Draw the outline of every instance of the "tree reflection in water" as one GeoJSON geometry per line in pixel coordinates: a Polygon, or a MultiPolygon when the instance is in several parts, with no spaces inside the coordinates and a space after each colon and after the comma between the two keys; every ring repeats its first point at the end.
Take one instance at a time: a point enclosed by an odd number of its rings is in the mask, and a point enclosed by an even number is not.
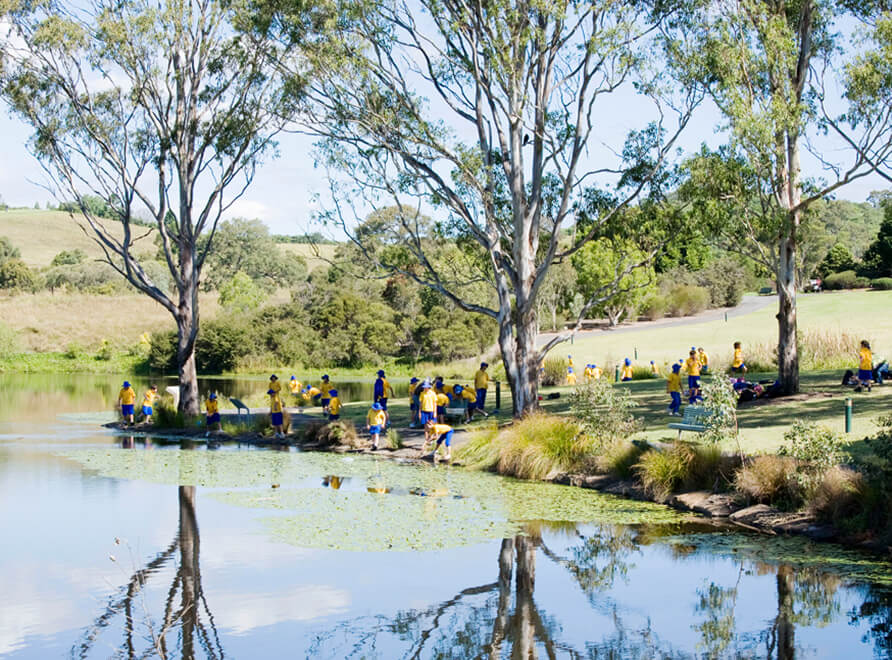
{"type": "Polygon", "coordinates": [[[82,635],[79,642],[72,648],[71,657],[87,658],[101,633],[121,615],[124,640],[115,657],[134,658],[152,657],[194,659],[197,644],[207,658],[222,660],[225,656],[202,586],[199,559],[200,540],[195,507],[195,486],[179,486],[178,491],[179,521],[176,537],[168,547],[131,575],[126,584],[109,601],[105,609],[82,635]],[[168,591],[160,627],[150,611],[144,595],[147,582],[178,555],[179,564],[168,591]]]}

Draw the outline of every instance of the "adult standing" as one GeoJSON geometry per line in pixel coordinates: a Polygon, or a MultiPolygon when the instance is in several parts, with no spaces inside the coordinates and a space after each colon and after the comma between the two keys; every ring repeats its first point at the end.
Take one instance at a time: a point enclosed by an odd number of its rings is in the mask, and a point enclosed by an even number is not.
{"type": "Polygon", "coordinates": [[[474,379],[475,390],[477,395],[476,404],[476,408],[483,411],[489,381],[489,377],[486,371],[489,365],[485,362],[481,362],[480,368],[476,373],[474,379]]]}

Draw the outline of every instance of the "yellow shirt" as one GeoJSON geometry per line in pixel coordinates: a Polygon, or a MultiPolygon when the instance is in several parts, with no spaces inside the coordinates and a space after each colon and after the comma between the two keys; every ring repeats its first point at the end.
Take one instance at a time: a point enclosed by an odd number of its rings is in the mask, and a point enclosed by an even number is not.
{"type": "Polygon", "coordinates": [[[136,398],[136,394],[132,387],[127,388],[122,388],[119,393],[119,398],[122,405],[134,405],[136,398]]]}
{"type": "Polygon", "coordinates": [[[696,357],[690,357],[685,361],[684,365],[684,369],[689,376],[699,376],[701,371],[702,366],[699,359],[695,356],[696,357]]]}
{"type": "Polygon", "coordinates": [[[627,379],[625,378],[631,379],[633,375],[633,370],[631,366],[627,365],[622,367],[621,374],[621,379],[627,379]]]}
{"type": "Polygon", "coordinates": [[[386,423],[386,413],[382,410],[370,409],[367,415],[367,422],[368,426],[384,426],[386,423]]]}
{"type": "Polygon", "coordinates": [[[658,365],[654,363],[650,365],[651,371],[651,373],[655,375],[659,375],[660,373],[658,365]]]}
{"type": "Polygon", "coordinates": [[[295,395],[297,395],[302,386],[301,381],[296,380],[289,381],[290,392],[295,395]]]}
{"type": "Polygon", "coordinates": [[[281,413],[283,410],[281,401],[277,393],[273,395],[270,395],[270,413],[281,413]]]}
{"type": "Polygon", "coordinates": [[[432,389],[424,390],[420,398],[421,411],[433,413],[436,412],[437,400],[437,393],[432,389]]]}
{"type": "Polygon", "coordinates": [[[329,413],[333,415],[337,415],[342,405],[338,397],[332,397],[329,403],[329,413]]]}
{"type": "Polygon", "coordinates": [[[864,370],[872,370],[872,352],[867,347],[862,347],[859,352],[860,358],[860,362],[859,369],[864,370]]]}
{"type": "Polygon", "coordinates": [[[210,399],[206,401],[206,410],[208,415],[212,415],[218,413],[218,403],[217,399],[211,400],[210,399]]]}
{"type": "Polygon", "coordinates": [[[675,392],[682,393],[681,381],[680,373],[672,372],[667,376],[667,380],[666,391],[672,393],[670,392],[675,392]]]}
{"type": "Polygon", "coordinates": [[[474,379],[474,383],[475,389],[486,389],[488,386],[489,378],[488,374],[483,370],[481,369],[476,372],[474,379]]]}
{"type": "Polygon", "coordinates": [[[597,367],[595,367],[592,371],[592,376],[595,380],[599,379],[602,375],[603,372],[601,368],[597,367]]]}
{"type": "Polygon", "coordinates": [[[151,408],[157,395],[154,391],[150,390],[145,392],[143,402],[143,406],[151,408]]]}
{"type": "Polygon", "coordinates": [[[708,366],[709,360],[707,353],[704,351],[698,351],[698,358],[702,367],[708,366]]]}
{"type": "Polygon", "coordinates": [[[449,402],[450,402],[449,398],[446,394],[442,393],[437,393],[436,398],[437,406],[442,407],[448,406],[449,402]]]}
{"type": "Polygon", "coordinates": [[[320,390],[315,387],[310,387],[308,391],[304,395],[304,399],[309,400],[319,394],[320,394],[320,390]]]}
{"type": "Polygon", "coordinates": [[[278,379],[274,381],[270,380],[268,388],[268,390],[270,389],[277,393],[281,392],[281,384],[278,379]]]}
{"type": "Polygon", "coordinates": [[[736,348],[734,351],[734,355],[732,365],[732,367],[738,368],[738,367],[742,366],[743,362],[742,353],[742,349],[736,348]]]}
{"type": "Polygon", "coordinates": [[[464,388],[462,391],[460,396],[467,401],[472,402],[476,401],[476,394],[469,388],[464,388]]]}
{"type": "Polygon", "coordinates": [[[330,381],[328,382],[323,381],[319,383],[318,389],[323,399],[330,398],[329,390],[336,389],[330,381]]]}
{"type": "Polygon", "coordinates": [[[430,432],[434,435],[439,436],[449,432],[453,430],[451,426],[444,424],[434,424],[430,432]]]}
{"type": "Polygon", "coordinates": [[[569,373],[568,373],[566,378],[567,384],[576,384],[576,376],[575,372],[571,372],[569,373]]]}

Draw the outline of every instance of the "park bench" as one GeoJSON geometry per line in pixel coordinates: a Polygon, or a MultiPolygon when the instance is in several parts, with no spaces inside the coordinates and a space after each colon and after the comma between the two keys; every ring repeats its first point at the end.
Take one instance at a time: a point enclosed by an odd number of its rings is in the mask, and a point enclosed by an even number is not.
{"type": "Polygon", "coordinates": [[[467,402],[463,400],[457,405],[455,403],[445,408],[444,419],[456,418],[465,419],[467,412],[467,402]]]}
{"type": "Polygon", "coordinates": [[[771,295],[775,292],[774,291],[772,287],[763,287],[759,290],[758,294],[761,295],[771,295]]]}
{"type": "Polygon", "coordinates": [[[680,422],[673,422],[668,424],[669,429],[678,430],[678,436],[680,440],[682,431],[691,431],[699,433],[705,432],[708,428],[707,423],[710,414],[704,407],[688,405],[684,408],[683,417],[680,422]]]}
{"type": "Polygon", "coordinates": [[[235,398],[229,398],[229,401],[236,407],[238,418],[239,423],[243,423],[243,420],[241,411],[244,410],[245,411],[246,419],[250,421],[251,412],[247,405],[240,400],[235,398]]]}

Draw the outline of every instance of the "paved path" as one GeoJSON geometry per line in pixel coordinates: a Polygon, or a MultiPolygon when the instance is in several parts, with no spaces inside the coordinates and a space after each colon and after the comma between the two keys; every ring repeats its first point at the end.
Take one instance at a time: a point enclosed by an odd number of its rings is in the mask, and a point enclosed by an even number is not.
{"type": "MultiPolygon", "coordinates": [[[[676,318],[666,318],[653,321],[640,321],[625,323],[618,326],[610,327],[606,322],[601,326],[595,328],[578,331],[575,336],[581,338],[603,332],[620,333],[636,332],[676,326],[694,325],[722,319],[727,312],[728,319],[753,313],[776,303],[776,296],[745,295],[738,307],[712,309],[693,316],[676,318]]],[[[554,337],[556,333],[543,333],[539,335],[538,341],[541,345],[554,337]]]]}

